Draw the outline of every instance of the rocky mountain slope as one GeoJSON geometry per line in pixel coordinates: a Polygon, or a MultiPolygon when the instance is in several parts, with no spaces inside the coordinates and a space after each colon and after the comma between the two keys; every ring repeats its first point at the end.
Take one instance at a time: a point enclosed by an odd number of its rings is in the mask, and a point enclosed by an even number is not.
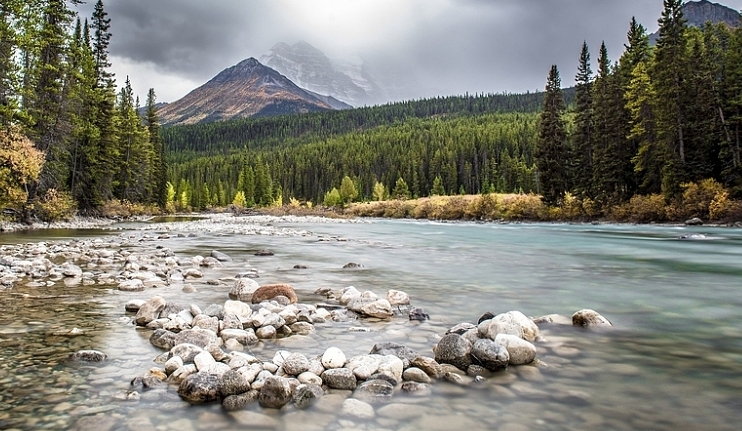
{"type": "MultiPolygon", "coordinates": [[[[731,27],[738,27],[742,24],[740,21],[740,12],[721,4],[711,2],[707,0],[701,0],[697,1],[690,1],[684,4],[682,8],[684,16],[690,26],[701,27],[707,22],[718,23],[724,23],[731,27]]],[[[650,41],[653,45],[659,36],[658,32],[650,34],[650,41]]]]}
{"type": "Polygon", "coordinates": [[[279,43],[272,47],[267,53],[260,57],[261,62],[285,75],[299,86],[320,94],[326,94],[354,106],[372,105],[384,101],[386,97],[381,87],[368,72],[363,60],[356,56],[344,58],[330,58],[321,51],[303,40],[293,45],[279,43]]]}
{"type": "Polygon", "coordinates": [[[221,72],[205,84],[192,91],[181,99],[163,106],[158,112],[162,123],[167,125],[190,124],[239,118],[256,117],[349,108],[349,106],[331,97],[322,96],[303,89],[275,70],[262,64],[254,58],[249,58],[221,72]]]}

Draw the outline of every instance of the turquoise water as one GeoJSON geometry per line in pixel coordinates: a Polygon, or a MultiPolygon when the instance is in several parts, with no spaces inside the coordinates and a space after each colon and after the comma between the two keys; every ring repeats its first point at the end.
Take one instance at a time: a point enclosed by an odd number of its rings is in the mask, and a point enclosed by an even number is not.
{"type": "MultiPolygon", "coordinates": [[[[349,356],[367,353],[376,341],[398,341],[430,356],[437,337],[458,322],[476,322],[481,313],[519,310],[530,317],[554,313],[568,316],[582,308],[594,308],[614,323],[614,331],[587,331],[569,326],[548,325],[541,328],[547,340],[537,344],[539,358],[548,366],[512,368],[474,388],[460,388],[445,382],[435,383],[432,396],[421,399],[396,395],[394,402],[412,414],[396,417],[377,405],[375,418],[362,421],[340,415],[336,401],[351,394],[332,393],[312,411],[264,411],[258,407],[253,410],[269,420],[264,427],[282,429],[447,429],[667,429],[738,429],[742,413],[742,229],[652,226],[444,223],[376,220],[362,223],[312,223],[292,220],[274,225],[310,231],[312,235],[288,237],[203,234],[194,238],[172,238],[158,242],[181,256],[207,255],[214,248],[229,254],[235,261],[205,277],[196,294],[185,295],[176,287],[125,294],[105,286],[32,288],[19,285],[0,294],[0,429],[81,429],[92,421],[97,429],[233,429],[245,419],[222,411],[218,405],[191,407],[179,400],[173,388],[144,394],[138,403],[112,402],[112,393],[128,388],[128,381],[156,365],[151,361],[160,351],[148,344],[148,334],[129,325],[122,305],[129,299],[162,295],[167,299],[204,306],[225,301],[230,285],[206,286],[206,279],[231,278],[242,269],[255,268],[261,271],[260,283],[291,282],[302,301],[322,301],[312,294],[319,287],[341,288],[350,285],[382,295],[389,289],[403,290],[432,317],[422,324],[396,319],[389,323],[353,322],[354,326],[369,326],[371,333],[347,333],[348,324],[328,324],[299,346],[288,341],[261,345],[253,352],[269,359],[278,347],[319,355],[329,346],[338,346],[349,356]],[[73,367],[63,360],[69,352],[79,348],[95,348],[106,352],[110,359],[104,367],[73,367]],[[55,330],[80,327],[87,335],[71,338],[53,336],[55,330]],[[274,257],[256,258],[252,253],[266,247],[276,252],[274,257]],[[359,270],[342,270],[348,261],[362,264],[359,270]],[[679,240],[688,234],[704,234],[703,239],[679,240]],[[310,269],[293,271],[294,264],[306,264],[310,269]]],[[[0,237],[3,243],[44,240],[43,235],[25,240],[16,235],[0,237]]]]}

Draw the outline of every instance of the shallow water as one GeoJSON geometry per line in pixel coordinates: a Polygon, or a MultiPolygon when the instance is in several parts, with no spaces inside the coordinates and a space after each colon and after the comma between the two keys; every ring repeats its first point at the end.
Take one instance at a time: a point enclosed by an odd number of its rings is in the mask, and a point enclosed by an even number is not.
{"type": "MultiPolygon", "coordinates": [[[[282,429],[535,429],[552,430],[575,429],[737,429],[742,416],[742,275],[742,229],[648,226],[439,223],[385,220],[360,223],[320,223],[292,220],[274,225],[312,233],[300,237],[211,233],[192,238],[172,238],[157,242],[181,256],[206,255],[215,248],[235,258],[224,268],[211,270],[195,285],[199,292],[185,295],[175,286],[136,293],[119,292],[108,286],[54,286],[34,289],[20,284],[0,293],[0,429],[156,429],[169,430],[255,428],[282,429]],[[415,306],[423,307],[432,319],[421,324],[397,318],[389,322],[360,321],[319,325],[312,336],[291,338],[251,348],[253,354],[268,360],[279,347],[316,356],[332,345],[341,348],[348,357],[368,353],[375,342],[395,340],[429,356],[439,336],[458,322],[476,322],[481,313],[519,310],[530,316],[558,313],[568,316],[582,308],[594,308],[613,322],[614,331],[590,331],[559,325],[541,326],[547,341],[536,343],[543,367],[513,367],[467,389],[444,382],[434,383],[431,397],[396,395],[389,405],[375,405],[375,418],[360,420],[340,415],[340,403],[351,394],[335,390],[309,411],[253,409],[230,415],[217,404],[192,407],[179,400],[174,387],[143,392],[140,402],[113,401],[114,392],[130,389],[128,381],[157,365],[151,360],[161,352],[148,343],[149,331],[133,328],[122,306],[130,299],[160,295],[185,305],[225,302],[233,275],[249,267],[260,270],[260,283],[291,282],[302,301],[322,301],[311,293],[319,287],[341,288],[349,285],[383,294],[392,287],[409,293],[415,306]],[[110,359],[98,366],[72,365],[65,360],[68,354],[85,347],[105,351],[110,359]],[[54,334],[77,326],[85,335],[70,338],[54,334]],[[254,257],[255,250],[273,249],[275,257],[254,257]],[[705,234],[705,239],[679,240],[680,235],[705,234]],[[348,332],[349,326],[367,326],[372,332],[348,332]],[[364,265],[358,270],[341,269],[348,261],[364,265]],[[206,285],[207,279],[226,279],[220,286],[206,285]],[[308,265],[308,270],[293,270],[295,264],[308,265]]],[[[64,233],[2,236],[1,243],[50,240],[64,233]]],[[[124,226],[128,229],[159,226],[144,223],[124,226]]]]}

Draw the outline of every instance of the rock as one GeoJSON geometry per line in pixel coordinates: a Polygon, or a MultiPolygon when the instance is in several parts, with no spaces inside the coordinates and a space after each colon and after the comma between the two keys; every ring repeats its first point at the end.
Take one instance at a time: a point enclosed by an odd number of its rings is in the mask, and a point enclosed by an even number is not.
{"type": "Polygon", "coordinates": [[[235,340],[241,344],[246,346],[255,344],[258,342],[258,338],[255,333],[252,329],[248,330],[236,329],[223,329],[220,333],[220,337],[226,342],[230,340],[235,340]]]}
{"type": "Polygon", "coordinates": [[[140,401],[141,397],[140,393],[136,391],[120,390],[113,394],[113,399],[120,401],[140,401]]]}
{"type": "Polygon", "coordinates": [[[125,305],[125,310],[129,312],[137,312],[140,308],[146,301],[138,299],[133,299],[128,301],[125,305]]]}
{"type": "Polygon", "coordinates": [[[466,373],[467,375],[473,377],[480,377],[485,375],[488,371],[484,366],[478,365],[471,365],[467,368],[466,373]]]}
{"type": "Polygon", "coordinates": [[[331,369],[343,367],[347,359],[344,353],[338,348],[334,347],[329,347],[324,353],[321,360],[322,365],[327,369],[331,369]]]}
{"type": "Polygon", "coordinates": [[[419,368],[415,367],[411,367],[406,369],[405,369],[402,375],[403,380],[408,381],[412,381],[422,383],[430,383],[431,379],[429,375],[425,372],[419,368]]]}
{"type": "Polygon", "coordinates": [[[443,373],[441,369],[440,364],[432,358],[420,356],[411,361],[411,365],[420,369],[433,379],[437,379],[441,378],[443,373]]]}
{"type": "Polygon", "coordinates": [[[424,309],[422,308],[421,308],[414,307],[409,310],[408,316],[410,321],[422,321],[429,320],[430,316],[426,313],[424,309]]]}
{"type": "Polygon", "coordinates": [[[193,374],[197,373],[196,366],[192,364],[188,364],[179,368],[175,371],[169,376],[169,380],[174,383],[179,384],[187,377],[193,374]]]}
{"type": "Polygon", "coordinates": [[[476,363],[491,371],[498,371],[506,368],[510,360],[510,356],[508,350],[503,346],[489,339],[478,339],[472,347],[471,356],[476,363]]]}
{"type": "Polygon", "coordinates": [[[404,292],[392,289],[387,292],[386,298],[389,303],[393,306],[408,305],[410,304],[410,299],[408,294],[404,292]]]}
{"type": "Polygon", "coordinates": [[[219,332],[219,319],[216,317],[212,317],[204,313],[195,316],[191,324],[193,329],[198,328],[204,330],[208,330],[215,333],[215,334],[219,332]]]}
{"type": "Polygon", "coordinates": [[[262,387],[260,390],[259,399],[260,405],[265,408],[274,408],[279,409],[289,402],[291,399],[291,388],[288,379],[275,376],[271,376],[266,378],[262,387]]]}
{"type": "Polygon", "coordinates": [[[156,329],[150,337],[150,343],[154,346],[166,350],[171,350],[176,343],[176,334],[170,331],[163,329],[156,329]]]}
{"type": "Polygon", "coordinates": [[[251,278],[238,278],[229,292],[229,299],[236,300],[248,303],[251,303],[253,294],[260,287],[258,283],[251,278]]]}
{"type": "Polygon", "coordinates": [[[183,359],[179,356],[174,355],[169,359],[165,362],[164,367],[165,372],[168,376],[184,365],[183,359]]]}
{"type": "Polygon", "coordinates": [[[685,225],[690,226],[700,226],[704,224],[703,220],[699,218],[695,217],[685,221],[685,225]]]}
{"type": "Polygon", "coordinates": [[[402,380],[402,375],[404,368],[404,364],[402,360],[396,356],[392,355],[387,355],[382,357],[381,361],[378,368],[377,373],[384,374],[388,375],[392,377],[398,382],[402,380]]]}
{"type": "Polygon", "coordinates": [[[472,347],[471,343],[459,335],[455,334],[446,334],[438,343],[434,348],[435,360],[440,364],[444,363],[453,365],[462,370],[466,370],[471,363],[470,355],[472,347]]]}
{"type": "Polygon", "coordinates": [[[590,309],[584,309],[579,311],[578,311],[572,315],[572,324],[575,326],[591,327],[612,326],[611,322],[607,319],[595,311],[590,309]]]}
{"type": "Polygon", "coordinates": [[[353,286],[349,286],[342,290],[340,297],[337,301],[342,305],[347,306],[353,299],[361,296],[361,293],[353,286]]]}
{"type": "Polygon", "coordinates": [[[394,355],[402,360],[405,368],[409,367],[412,360],[413,360],[419,356],[417,352],[406,346],[390,342],[383,343],[378,343],[373,346],[369,354],[390,355],[394,355]]]}
{"type": "Polygon", "coordinates": [[[354,390],[357,384],[357,380],[352,371],[346,368],[335,368],[333,369],[329,369],[322,373],[321,377],[323,382],[330,388],[337,389],[354,390]]]}
{"type": "Polygon", "coordinates": [[[364,267],[360,264],[352,262],[349,262],[343,266],[343,269],[352,269],[361,268],[364,267]]]}
{"type": "Polygon", "coordinates": [[[518,336],[528,341],[534,341],[541,335],[537,325],[527,317],[518,311],[508,311],[510,312],[500,314],[489,320],[482,321],[478,326],[479,338],[488,338],[493,341],[499,333],[514,335],[518,336]]]}
{"type": "Polygon", "coordinates": [[[255,390],[250,390],[248,392],[236,395],[231,395],[226,397],[222,402],[222,407],[226,410],[230,411],[243,410],[248,406],[258,401],[259,395],[259,391],[255,390]]]}
{"type": "Polygon", "coordinates": [[[186,343],[193,344],[202,348],[204,348],[211,343],[217,343],[217,336],[215,332],[210,330],[198,328],[193,328],[188,330],[182,331],[176,335],[176,345],[186,343]]]}
{"type": "Polygon", "coordinates": [[[292,395],[292,401],[297,408],[302,409],[309,407],[318,399],[324,395],[324,391],[320,385],[309,383],[311,384],[300,384],[294,391],[292,395]]]}
{"type": "Polygon", "coordinates": [[[139,292],[144,290],[145,288],[143,281],[139,279],[131,279],[120,282],[117,287],[119,291],[134,292],[139,292]]]}
{"type": "Polygon", "coordinates": [[[197,291],[197,290],[194,286],[190,284],[183,285],[182,292],[187,293],[196,293],[197,291]]]}
{"type": "Polygon", "coordinates": [[[251,388],[246,371],[247,371],[247,367],[231,370],[224,373],[221,377],[221,392],[223,396],[239,395],[248,392],[251,388]]]}
{"type": "Polygon", "coordinates": [[[158,318],[161,311],[166,305],[167,303],[165,299],[159,296],[155,296],[140,306],[134,319],[136,324],[139,326],[145,326],[152,321],[158,318]]]}
{"type": "Polygon", "coordinates": [[[282,365],[284,372],[289,375],[297,376],[309,370],[310,363],[306,356],[300,353],[293,353],[286,359],[282,365]]]}
{"type": "Polygon", "coordinates": [[[186,401],[192,404],[196,404],[212,402],[218,400],[220,396],[220,377],[216,375],[205,373],[196,373],[187,376],[180,384],[178,390],[178,395],[186,401]]]}
{"type": "Polygon", "coordinates": [[[203,372],[208,370],[217,362],[208,351],[202,351],[194,357],[193,361],[197,368],[199,372],[203,372]]]}
{"type": "Polygon", "coordinates": [[[289,299],[289,303],[297,303],[298,301],[296,294],[292,286],[285,284],[268,284],[260,287],[253,292],[251,300],[252,304],[257,304],[267,300],[271,300],[279,296],[283,296],[289,299]]]}
{"type": "Polygon", "coordinates": [[[536,347],[529,342],[518,337],[506,334],[499,334],[495,339],[495,343],[498,344],[506,349],[508,353],[510,365],[523,365],[532,363],[536,356],[536,347]]]}
{"type": "Polygon", "coordinates": [[[204,277],[202,272],[195,268],[189,268],[182,272],[184,279],[193,278],[200,278],[204,277]]]}
{"type": "Polygon", "coordinates": [[[308,269],[308,266],[301,264],[297,264],[293,266],[293,269],[308,269]]]}
{"type": "Polygon", "coordinates": [[[202,313],[203,314],[208,316],[217,318],[219,320],[223,319],[224,315],[224,309],[222,305],[218,304],[211,304],[205,308],[202,313]]]}
{"type": "Polygon", "coordinates": [[[203,348],[197,345],[188,343],[177,343],[170,351],[172,358],[176,356],[181,358],[184,363],[192,363],[194,359],[199,353],[203,352],[203,348]]]}
{"type": "Polygon", "coordinates": [[[445,333],[448,334],[455,334],[462,335],[471,329],[476,328],[476,326],[472,324],[467,322],[463,322],[458,324],[451,328],[445,333]]]}
{"type": "Polygon", "coordinates": [[[382,355],[364,355],[353,357],[346,363],[345,367],[351,370],[358,379],[362,380],[366,380],[377,371],[381,363],[382,355]]]}
{"type": "Polygon", "coordinates": [[[427,396],[431,394],[431,391],[429,385],[421,383],[409,381],[402,383],[401,388],[402,392],[409,393],[414,395],[423,396],[427,396]]]}
{"type": "Polygon", "coordinates": [[[274,256],[274,252],[270,250],[266,249],[263,249],[259,250],[253,255],[258,256],[274,256]]]}
{"type": "Polygon", "coordinates": [[[232,314],[242,319],[248,319],[253,313],[252,309],[249,304],[241,301],[235,300],[227,300],[224,305],[224,314],[232,314]]]}
{"type": "Polygon", "coordinates": [[[272,339],[276,338],[277,334],[276,328],[273,328],[275,327],[268,325],[270,326],[265,326],[261,327],[255,331],[256,335],[258,339],[272,339]]]}
{"type": "Polygon", "coordinates": [[[354,395],[367,400],[387,402],[391,399],[394,392],[394,386],[387,381],[379,379],[375,379],[366,381],[360,384],[354,393],[354,395]]]}
{"type": "Polygon", "coordinates": [[[71,354],[68,359],[74,362],[89,362],[96,363],[103,362],[108,356],[104,353],[96,350],[81,350],[71,354]]]}
{"type": "Polygon", "coordinates": [[[297,377],[300,383],[307,384],[313,384],[321,386],[323,383],[322,379],[314,373],[309,371],[299,374],[297,377]]]}
{"type": "Polygon", "coordinates": [[[231,262],[232,258],[227,255],[226,254],[216,250],[214,250],[210,252],[210,257],[214,258],[221,262],[231,262]]]}
{"type": "Polygon", "coordinates": [[[478,325],[484,321],[486,320],[490,320],[496,316],[492,313],[493,312],[487,311],[478,319],[477,324],[478,325]]]}
{"type": "Polygon", "coordinates": [[[369,404],[353,398],[348,398],[343,402],[341,411],[343,415],[349,416],[362,419],[369,419],[374,417],[375,413],[373,407],[369,404]]]}
{"type": "Polygon", "coordinates": [[[289,326],[293,333],[299,335],[307,335],[314,331],[315,327],[311,323],[305,322],[297,322],[289,326]]]}
{"type": "Polygon", "coordinates": [[[550,314],[548,315],[540,316],[533,319],[534,323],[538,325],[547,324],[568,325],[572,325],[572,321],[570,317],[558,314],[550,314]]]}

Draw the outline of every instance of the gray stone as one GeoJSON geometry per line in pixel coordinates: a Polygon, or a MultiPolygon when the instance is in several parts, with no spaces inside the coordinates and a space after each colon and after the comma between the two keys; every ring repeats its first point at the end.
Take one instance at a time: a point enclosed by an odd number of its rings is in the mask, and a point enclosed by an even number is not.
{"type": "Polygon", "coordinates": [[[183,359],[179,356],[173,356],[165,362],[164,367],[165,372],[168,376],[184,365],[183,359]]]}
{"type": "Polygon", "coordinates": [[[402,392],[419,396],[427,396],[431,394],[431,390],[429,385],[417,382],[406,382],[402,383],[401,388],[402,392]]]}
{"type": "Polygon", "coordinates": [[[323,382],[329,387],[335,389],[340,389],[353,390],[356,388],[357,382],[356,378],[352,371],[346,368],[335,368],[333,369],[329,369],[322,373],[321,377],[323,382]]]}
{"type": "Polygon", "coordinates": [[[134,319],[136,324],[139,326],[145,326],[152,321],[158,318],[161,311],[166,305],[167,303],[165,299],[159,296],[155,296],[140,306],[134,319]]]}
{"type": "Polygon", "coordinates": [[[192,363],[194,359],[199,353],[203,352],[203,347],[194,344],[188,343],[177,343],[170,351],[173,357],[176,356],[180,357],[184,363],[192,363]]]}
{"type": "Polygon", "coordinates": [[[259,395],[259,391],[255,390],[251,390],[241,394],[234,395],[230,395],[223,399],[222,403],[222,407],[226,410],[231,411],[242,410],[258,401],[259,395]]]}
{"type": "Polygon", "coordinates": [[[419,356],[417,352],[406,346],[390,342],[383,343],[378,343],[373,346],[369,354],[389,355],[393,355],[402,360],[405,368],[410,367],[410,362],[419,356]]]}
{"type": "Polygon", "coordinates": [[[471,329],[476,328],[476,326],[472,324],[467,322],[462,322],[464,323],[460,323],[449,329],[446,333],[447,334],[453,333],[454,334],[462,335],[471,329]]]}
{"type": "Polygon", "coordinates": [[[107,357],[105,353],[95,350],[81,350],[71,354],[68,359],[74,362],[86,362],[97,363],[105,361],[107,357]]]}
{"type": "Polygon", "coordinates": [[[423,308],[417,307],[411,307],[408,313],[408,316],[410,321],[422,321],[429,320],[430,318],[429,314],[427,314],[423,308]]]}
{"type": "Polygon", "coordinates": [[[156,329],[150,337],[150,343],[154,346],[166,350],[170,350],[176,343],[176,334],[170,331],[163,329],[156,329]]]}
{"type": "Polygon", "coordinates": [[[307,335],[313,332],[316,328],[310,323],[301,321],[293,324],[289,326],[293,333],[299,335],[307,335]]]}
{"type": "Polygon", "coordinates": [[[216,250],[212,250],[210,254],[211,257],[216,259],[221,262],[231,262],[232,258],[227,255],[226,254],[216,250]]]}
{"type": "Polygon", "coordinates": [[[259,402],[262,407],[279,409],[289,402],[291,399],[291,388],[288,379],[275,376],[271,376],[266,378],[262,387],[260,390],[259,402]]]}
{"type": "Polygon", "coordinates": [[[239,395],[248,392],[251,388],[247,373],[247,367],[239,369],[231,370],[224,373],[221,377],[221,392],[223,396],[239,395]]]}
{"type": "Polygon", "coordinates": [[[404,292],[392,289],[387,292],[386,298],[389,303],[393,306],[408,305],[410,304],[410,299],[408,294],[404,292]]]}
{"type": "Polygon", "coordinates": [[[255,332],[258,339],[271,339],[276,338],[277,333],[276,329],[272,326],[264,326],[259,328],[255,331],[255,332]]]}
{"type": "Polygon", "coordinates": [[[162,309],[160,313],[160,317],[167,317],[172,314],[176,314],[176,315],[185,310],[182,306],[174,302],[166,302],[166,306],[162,309]]]}
{"type": "Polygon", "coordinates": [[[302,373],[297,376],[297,380],[301,383],[306,384],[313,384],[321,386],[323,383],[322,379],[316,374],[309,371],[305,371],[307,372],[302,373]]]}
{"type": "Polygon", "coordinates": [[[257,282],[250,278],[241,278],[237,279],[234,285],[229,292],[229,298],[233,300],[237,300],[248,303],[251,303],[253,294],[260,286],[257,282]]]}
{"type": "Polygon", "coordinates": [[[584,309],[579,311],[578,311],[572,315],[572,323],[574,326],[593,327],[612,326],[611,322],[607,319],[594,310],[588,309],[584,309]]]}
{"type": "Polygon", "coordinates": [[[508,351],[505,347],[489,339],[479,339],[473,344],[471,352],[471,356],[476,363],[491,371],[496,371],[507,368],[510,358],[508,351]]]}
{"type": "Polygon", "coordinates": [[[529,364],[534,361],[537,353],[535,346],[529,342],[520,338],[511,335],[503,334],[499,334],[495,339],[495,343],[502,346],[508,352],[509,362],[510,365],[522,365],[529,364]]]}
{"type": "Polygon", "coordinates": [[[186,401],[192,404],[208,403],[219,400],[221,394],[220,381],[220,377],[216,375],[205,373],[196,373],[186,376],[179,386],[178,391],[179,396],[186,401]]]}
{"type": "Polygon", "coordinates": [[[378,370],[381,363],[382,357],[381,355],[362,355],[351,358],[345,365],[345,367],[351,370],[358,379],[362,380],[366,380],[378,370]]]}
{"type": "Polygon", "coordinates": [[[225,342],[229,340],[233,339],[243,345],[252,345],[257,343],[258,339],[253,330],[231,329],[224,329],[220,332],[220,336],[225,342]]]}
{"type": "Polygon", "coordinates": [[[193,361],[197,368],[199,372],[206,371],[210,369],[210,367],[214,365],[216,361],[208,351],[202,351],[194,357],[193,361]]]}
{"type": "Polygon", "coordinates": [[[411,367],[406,369],[405,369],[402,376],[403,380],[408,381],[412,381],[422,383],[430,383],[431,379],[429,375],[425,372],[419,368],[415,367],[411,367]]]}
{"type": "Polygon", "coordinates": [[[176,335],[176,345],[186,343],[193,344],[198,346],[204,348],[211,343],[217,343],[217,336],[215,332],[211,330],[198,328],[193,328],[188,330],[182,331],[176,335]]]}
{"type": "Polygon", "coordinates": [[[344,401],[342,405],[341,411],[343,415],[349,416],[361,419],[369,419],[374,417],[375,413],[373,407],[369,404],[353,398],[349,398],[344,401]]]}
{"type": "Polygon", "coordinates": [[[470,355],[472,347],[471,343],[459,335],[455,334],[447,334],[442,338],[434,348],[435,360],[440,364],[444,363],[453,365],[462,370],[466,370],[471,363],[470,355]]]}
{"type": "Polygon", "coordinates": [[[355,391],[354,395],[365,400],[387,402],[391,399],[394,392],[394,386],[388,381],[377,379],[362,382],[355,391]]]}
{"type": "Polygon", "coordinates": [[[289,375],[297,376],[309,370],[310,363],[306,356],[300,353],[293,353],[286,359],[282,365],[284,372],[289,375]]]}
{"type": "Polygon", "coordinates": [[[411,361],[411,365],[420,369],[433,379],[437,379],[441,378],[443,373],[441,369],[440,364],[432,358],[421,356],[419,356],[411,361]]]}
{"type": "Polygon", "coordinates": [[[393,377],[397,381],[402,381],[402,374],[404,369],[404,365],[402,360],[396,356],[392,355],[387,355],[382,357],[377,372],[382,374],[386,374],[393,377]]]}
{"type": "Polygon", "coordinates": [[[302,409],[309,407],[318,399],[324,395],[324,391],[320,385],[309,383],[311,384],[300,384],[294,391],[292,395],[292,402],[297,408],[302,409]]]}

